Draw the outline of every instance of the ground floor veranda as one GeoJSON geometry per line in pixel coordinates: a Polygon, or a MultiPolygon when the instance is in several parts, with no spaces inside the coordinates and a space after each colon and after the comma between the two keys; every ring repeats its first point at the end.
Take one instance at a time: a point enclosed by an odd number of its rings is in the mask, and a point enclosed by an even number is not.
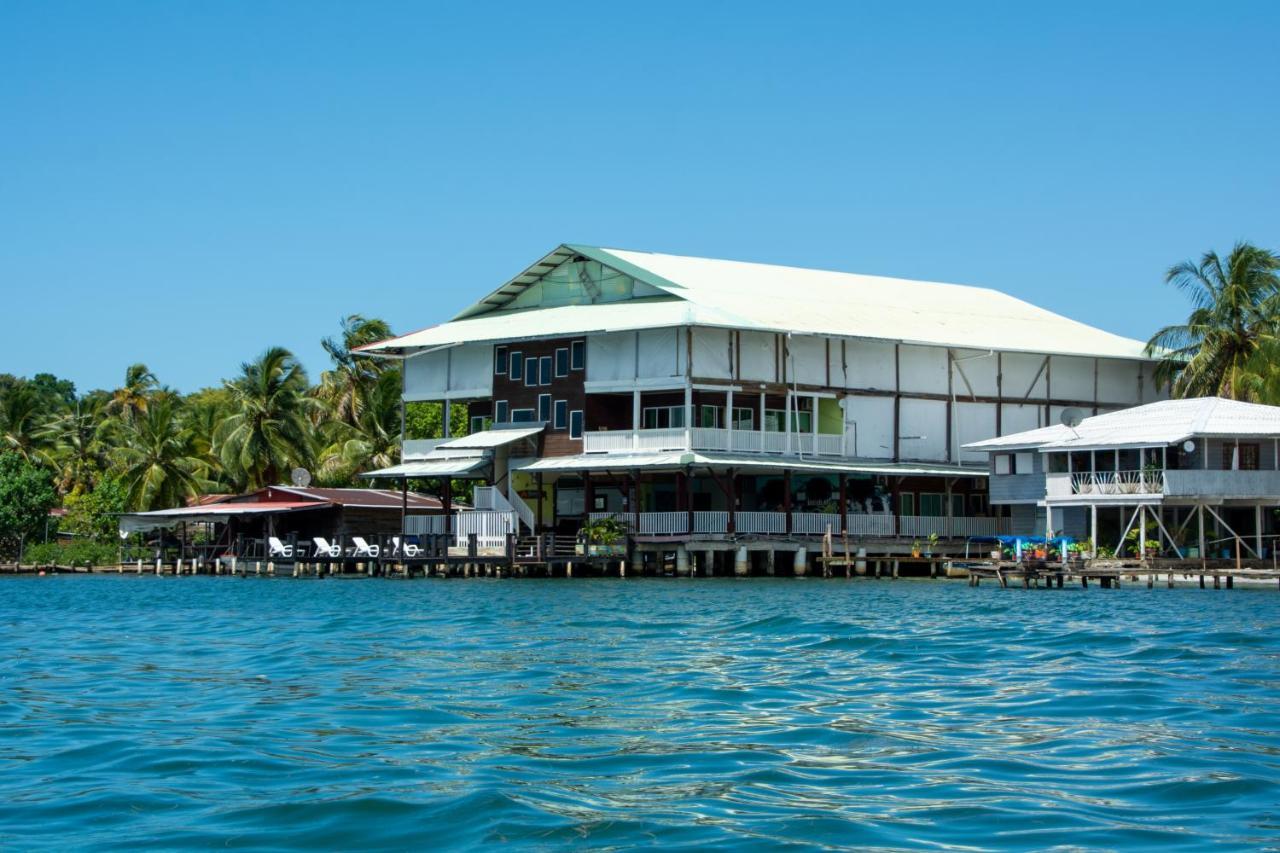
{"type": "MultiPolygon", "coordinates": [[[[1063,534],[1091,542],[1090,552],[1107,556],[1182,559],[1272,559],[1280,529],[1277,514],[1280,509],[1280,497],[1235,499],[1216,497],[1170,499],[1153,496],[1141,500],[1116,496],[1108,499],[1047,502],[1036,509],[1036,534],[1063,534]]],[[[1014,528],[1029,526],[1017,520],[1026,514],[1013,507],[1014,528]]]]}

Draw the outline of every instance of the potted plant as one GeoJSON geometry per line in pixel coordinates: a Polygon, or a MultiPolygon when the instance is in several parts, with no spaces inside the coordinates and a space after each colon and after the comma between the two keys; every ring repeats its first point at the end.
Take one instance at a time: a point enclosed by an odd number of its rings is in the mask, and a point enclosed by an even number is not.
{"type": "Polygon", "coordinates": [[[912,544],[911,552],[912,558],[920,558],[922,547],[919,539],[915,539],[912,544]]]}
{"type": "Polygon", "coordinates": [[[1155,539],[1146,539],[1143,543],[1143,551],[1145,558],[1149,560],[1157,558],[1160,553],[1160,541],[1155,539]]]}
{"type": "Polygon", "coordinates": [[[593,556],[612,556],[624,554],[627,530],[626,525],[617,517],[609,517],[586,522],[580,530],[577,548],[578,553],[593,556]]]}
{"type": "Polygon", "coordinates": [[[927,539],[928,546],[925,552],[925,557],[932,557],[935,549],[939,540],[939,535],[935,532],[931,532],[927,539]]]}
{"type": "Polygon", "coordinates": [[[1071,564],[1078,567],[1082,565],[1086,556],[1091,550],[1091,543],[1089,539],[1084,541],[1072,542],[1067,546],[1068,558],[1071,564]]]}

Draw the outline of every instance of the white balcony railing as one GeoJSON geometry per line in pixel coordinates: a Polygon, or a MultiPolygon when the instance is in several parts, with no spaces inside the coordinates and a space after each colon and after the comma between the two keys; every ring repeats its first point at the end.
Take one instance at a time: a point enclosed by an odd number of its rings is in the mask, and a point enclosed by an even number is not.
{"type": "Polygon", "coordinates": [[[1077,472],[1070,475],[1071,494],[1082,495],[1088,494],[1107,495],[1135,495],[1162,494],[1164,490],[1164,473],[1158,470],[1144,471],[1131,470],[1127,471],[1097,472],[1077,472]]]}
{"type": "Polygon", "coordinates": [[[786,533],[786,514],[779,512],[746,512],[740,511],[735,513],[735,529],[737,533],[776,534],[786,533]]]}
{"type": "MultiPolygon", "coordinates": [[[[710,428],[694,428],[688,431],[693,450],[698,450],[760,454],[782,454],[837,457],[844,455],[844,436],[833,434],[791,433],[765,431],[710,428]]],[[[685,449],[686,429],[610,430],[588,432],[584,434],[584,453],[622,453],[640,451],[665,451],[685,449]]]]}
{"type": "MultiPolygon", "coordinates": [[[[957,538],[1006,534],[1009,529],[1009,519],[989,517],[953,517],[949,522],[945,517],[929,516],[901,516],[895,517],[888,514],[853,514],[846,515],[845,524],[850,537],[889,538],[896,536],[923,539],[934,533],[944,538],[957,538]]],[[[681,536],[689,533],[689,513],[684,511],[630,514],[624,513],[591,513],[591,519],[613,517],[624,521],[639,536],[681,536]]],[[[786,535],[788,517],[782,512],[739,511],[734,514],[736,534],[763,534],[786,535]]],[[[823,536],[829,529],[834,536],[843,533],[839,514],[823,513],[792,513],[791,530],[794,535],[823,536]]],[[[728,533],[728,511],[695,511],[692,515],[693,534],[712,535],[728,533]]]]}
{"type": "Polygon", "coordinates": [[[688,533],[689,513],[678,511],[676,512],[658,512],[640,513],[638,518],[637,531],[639,535],[657,536],[670,535],[682,535],[688,533]]]}
{"type": "Polygon", "coordinates": [[[721,534],[727,532],[729,513],[725,511],[695,511],[693,515],[694,532],[701,534],[721,534]]]}
{"type": "Polygon", "coordinates": [[[839,535],[842,531],[839,514],[817,513],[792,513],[792,532],[797,534],[810,535],[825,535],[828,529],[835,535],[839,535]]]}
{"type": "Polygon", "coordinates": [[[850,536],[859,537],[892,537],[895,531],[894,516],[886,513],[877,514],[852,513],[846,516],[846,530],[850,536]]]}

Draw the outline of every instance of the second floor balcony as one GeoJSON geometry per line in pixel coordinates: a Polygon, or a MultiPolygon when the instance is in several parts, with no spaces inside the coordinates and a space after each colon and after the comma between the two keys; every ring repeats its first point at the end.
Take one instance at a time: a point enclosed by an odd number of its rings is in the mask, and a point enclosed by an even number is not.
{"type": "Polygon", "coordinates": [[[757,454],[819,456],[836,458],[848,455],[844,435],[815,432],[789,432],[695,427],[689,429],[679,428],[595,431],[584,433],[584,453],[623,453],[688,450],[715,451],[757,454]]]}
{"type": "Polygon", "coordinates": [[[1249,498],[1280,497],[1280,470],[1146,469],[1141,470],[1089,472],[1051,473],[1044,475],[1044,494],[1049,500],[1094,499],[1111,503],[1123,503],[1126,499],[1179,497],[1249,498]]]}

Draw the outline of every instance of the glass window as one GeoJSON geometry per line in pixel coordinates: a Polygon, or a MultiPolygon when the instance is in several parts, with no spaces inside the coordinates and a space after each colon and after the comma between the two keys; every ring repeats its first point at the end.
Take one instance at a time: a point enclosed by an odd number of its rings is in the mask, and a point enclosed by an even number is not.
{"type": "Polygon", "coordinates": [[[534,409],[526,408],[521,409],[516,409],[511,412],[512,419],[512,423],[526,423],[535,421],[535,413],[534,409]]]}
{"type": "Polygon", "coordinates": [[[700,428],[718,428],[720,425],[720,419],[721,409],[717,406],[704,404],[699,406],[699,410],[697,423],[700,428]]]}
{"type": "Polygon", "coordinates": [[[684,424],[684,406],[666,406],[664,407],[647,407],[642,410],[642,428],[649,429],[683,428],[684,424]]]}
{"type": "Polygon", "coordinates": [[[497,423],[504,423],[508,422],[508,417],[509,405],[508,401],[502,400],[495,402],[494,415],[494,421],[497,423]]]}
{"type": "Polygon", "coordinates": [[[943,495],[936,493],[921,493],[919,497],[920,503],[920,516],[939,517],[944,515],[944,510],[943,495]]]}
{"type": "Polygon", "coordinates": [[[539,384],[546,387],[552,383],[552,372],[553,360],[551,356],[542,356],[539,360],[539,384]]]}
{"type": "Polygon", "coordinates": [[[754,410],[747,408],[741,408],[735,407],[733,410],[733,428],[736,430],[749,430],[753,429],[754,419],[754,410]]]}
{"type": "Polygon", "coordinates": [[[899,514],[907,516],[914,515],[914,497],[913,493],[907,492],[902,492],[899,496],[899,514]]]}
{"type": "Polygon", "coordinates": [[[1013,455],[1005,453],[994,454],[994,473],[998,475],[1007,475],[1013,473],[1012,462],[1013,464],[1013,455]]]}
{"type": "Polygon", "coordinates": [[[965,496],[961,494],[952,494],[952,517],[963,517],[965,514],[965,496]]]}
{"type": "Polygon", "coordinates": [[[567,401],[563,400],[557,400],[554,404],[554,416],[553,429],[562,430],[567,427],[568,410],[567,409],[567,401]]]}
{"type": "Polygon", "coordinates": [[[495,350],[494,371],[495,375],[505,375],[508,371],[508,364],[507,357],[508,349],[504,346],[497,346],[495,350]]]}
{"type": "Polygon", "coordinates": [[[764,416],[764,430],[770,432],[784,432],[785,412],[782,410],[770,409],[766,409],[764,416]]]}
{"type": "Polygon", "coordinates": [[[581,438],[584,430],[584,414],[582,410],[575,410],[570,413],[570,437],[576,439],[581,438]]]}
{"type": "Polygon", "coordinates": [[[585,367],[585,341],[580,340],[571,342],[571,368],[574,370],[583,370],[585,367]]]}
{"type": "Polygon", "coordinates": [[[555,351],[555,377],[560,378],[566,377],[569,372],[569,348],[560,348],[555,351]]]}
{"type": "Polygon", "coordinates": [[[524,383],[526,387],[532,387],[537,385],[538,377],[537,378],[538,362],[537,356],[530,356],[525,359],[524,366],[524,383]]]}
{"type": "Polygon", "coordinates": [[[551,419],[551,406],[552,402],[550,394],[541,394],[538,398],[538,420],[544,422],[549,422],[551,419]]]}
{"type": "Polygon", "coordinates": [[[509,363],[508,378],[512,381],[517,382],[521,381],[523,374],[523,356],[520,351],[510,352],[509,363]]]}
{"type": "MultiPolygon", "coordinates": [[[[1242,443],[1238,444],[1232,443],[1223,443],[1222,450],[1222,470],[1259,470],[1260,448],[1258,444],[1251,444],[1242,443]]],[[[1149,460],[1154,453],[1149,450],[1148,455],[1149,460]]]]}
{"type": "Polygon", "coordinates": [[[491,425],[491,419],[487,416],[478,415],[470,417],[470,433],[473,434],[489,429],[491,425]]]}

